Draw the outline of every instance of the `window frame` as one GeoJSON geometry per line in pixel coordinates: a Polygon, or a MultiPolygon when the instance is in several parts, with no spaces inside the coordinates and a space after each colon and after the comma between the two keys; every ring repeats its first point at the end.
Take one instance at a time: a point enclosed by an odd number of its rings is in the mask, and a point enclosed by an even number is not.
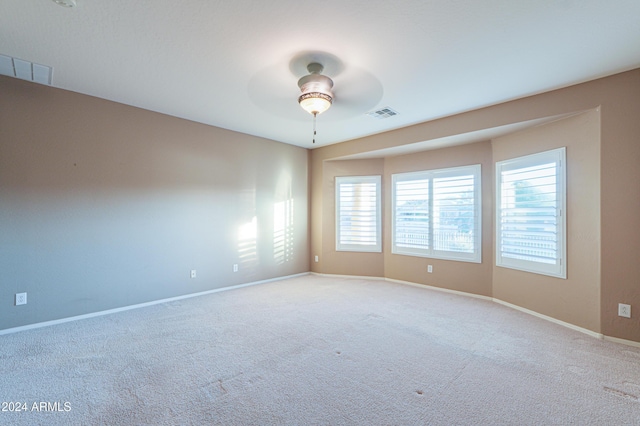
{"type": "Polygon", "coordinates": [[[381,175],[373,175],[369,176],[335,176],[335,227],[336,251],[347,252],[371,252],[378,253],[382,252],[382,194],[381,187],[382,179],[381,175]],[[375,214],[376,228],[375,243],[370,245],[364,244],[341,244],[341,232],[340,219],[341,215],[340,192],[340,184],[353,184],[355,183],[374,183],[376,186],[376,199],[375,214]]]}
{"type": "Polygon", "coordinates": [[[554,149],[496,162],[495,174],[496,190],[495,210],[496,254],[496,266],[564,279],[567,279],[567,265],[566,206],[567,198],[566,175],[566,147],[554,149]],[[541,262],[507,257],[502,255],[502,187],[502,173],[546,164],[551,162],[556,162],[556,236],[556,253],[560,256],[555,265],[541,262]]]}
{"type": "Polygon", "coordinates": [[[477,263],[482,263],[482,197],[481,164],[474,164],[449,168],[391,174],[391,245],[393,254],[477,263]],[[473,253],[468,253],[449,250],[439,250],[434,248],[434,190],[434,179],[461,176],[472,175],[474,179],[473,202],[474,219],[473,242],[473,253]],[[397,183],[407,181],[423,180],[428,179],[428,225],[429,229],[428,236],[428,248],[410,248],[398,246],[396,241],[397,183]]]}

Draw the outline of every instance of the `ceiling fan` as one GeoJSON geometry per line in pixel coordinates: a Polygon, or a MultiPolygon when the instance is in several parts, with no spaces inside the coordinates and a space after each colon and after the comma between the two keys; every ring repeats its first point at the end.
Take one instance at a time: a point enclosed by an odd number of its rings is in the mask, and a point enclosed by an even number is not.
{"type": "Polygon", "coordinates": [[[329,109],[332,105],[334,96],[332,92],[333,84],[333,79],[321,74],[324,69],[323,65],[316,62],[311,62],[307,67],[309,74],[298,79],[298,85],[302,93],[298,98],[298,102],[304,110],[313,115],[314,120],[313,139],[313,143],[315,143],[316,129],[316,121],[317,115],[322,113],[329,109]]]}
{"type": "Polygon", "coordinates": [[[336,56],[327,52],[306,50],[290,56],[285,56],[271,65],[263,68],[251,78],[248,88],[248,94],[253,103],[265,112],[293,125],[292,130],[297,124],[291,123],[306,120],[301,107],[315,118],[323,113],[322,121],[332,129],[346,125],[345,122],[362,117],[379,103],[383,94],[382,84],[373,74],[353,63],[345,63],[336,56]],[[299,106],[295,107],[296,99],[299,106]]]}

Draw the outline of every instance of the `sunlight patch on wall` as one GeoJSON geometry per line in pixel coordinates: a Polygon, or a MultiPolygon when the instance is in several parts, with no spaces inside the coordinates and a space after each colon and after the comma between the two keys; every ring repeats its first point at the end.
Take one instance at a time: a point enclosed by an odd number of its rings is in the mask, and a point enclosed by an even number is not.
{"type": "Polygon", "coordinates": [[[241,225],[238,231],[238,252],[239,262],[242,270],[254,267],[258,265],[257,246],[257,218],[255,215],[251,221],[241,225]]]}
{"type": "Polygon", "coordinates": [[[294,228],[293,224],[294,216],[294,202],[292,194],[292,178],[288,171],[283,170],[278,180],[274,196],[273,227],[273,250],[274,260],[276,264],[281,264],[293,260],[294,234],[294,228]]]}
{"type": "Polygon", "coordinates": [[[274,204],[274,234],[273,239],[274,259],[277,265],[293,260],[293,245],[294,229],[293,225],[294,209],[294,199],[289,199],[284,201],[274,204]]]}

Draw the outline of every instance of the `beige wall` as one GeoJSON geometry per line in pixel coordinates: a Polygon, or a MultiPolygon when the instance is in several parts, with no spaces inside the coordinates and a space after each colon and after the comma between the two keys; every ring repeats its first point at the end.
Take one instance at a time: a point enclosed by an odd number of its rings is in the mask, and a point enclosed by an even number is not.
{"type": "Polygon", "coordinates": [[[566,146],[567,204],[567,280],[500,267],[493,267],[493,297],[596,332],[600,332],[600,250],[600,114],[597,109],[579,115],[493,140],[493,157],[495,162],[566,146]]]}
{"type": "Polygon", "coordinates": [[[315,271],[321,273],[344,275],[353,275],[381,277],[384,273],[384,261],[382,253],[366,253],[343,251],[336,251],[335,214],[335,178],[342,176],[368,176],[377,175],[382,176],[384,172],[384,161],[380,159],[373,160],[343,161],[326,161],[323,165],[324,171],[322,175],[323,181],[323,215],[324,219],[323,238],[324,244],[321,251],[312,252],[312,256],[320,252],[319,259],[315,271]]]}
{"type": "Polygon", "coordinates": [[[0,267],[0,329],[4,329],[244,283],[309,271],[308,234],[308,150],[11,78],[0,76],[0,267]],[[15,292],[28,292],[28,305],[12,306],[15,292]],[[197,269],[197,279],[189,279],[190,269],[197,269]],[[239,272],[233,273],[233,264],[239,264],[239,272]]]}
{"type": "MultiPolygon", "coordinates": [[[[323,205],[326,201],[319,183],[324,181],[323,165],[326,161],[387,148],[406,145],[539,119],[551,118],[600,109],[599,132],[594,125],[593,112],[575,119],[591,121],[572,130],[557,127],[558,135],[587,133],[588,150],[583,152],[570,141],[571,149],[569,171],[573,183],[568,197],[577,208],[599,199],[600,234],[576,233],[577,217],[569,223],[570,262],[568,286],[578,286],[559,296],[555,291],[540,292],[534,300],[526,300],[534,288],[528,284],[520,291],[508,292],[505,286],[507,278],[521,279],[523,275],[511,276],[511,272],[492,268],[493,254],[490,258],[485,247],[494,247],[485,230],[483,237],[483,263],[479,268],[491,268],[492,272],[482,269],[482,285],[465,288],[468,268],[447,267],[444,262],[434,262],[434,276],[426,278],[422,276],[426,262],[422,260],[393,260],[387,242],[384,249],[385,267],[384,276],[391,277],[405,276],[407,280],[482,294],[487,292],[486,276],[490,276],[492,292],[534,310],[606,335],[629,340],[640,341],[640,228],[640,122],[640,69],[609,77],[393,131],[313,150],[311,154],[311,252],[331,251],[325,240],[327,234],[335,231],[328,228],[323,205]],[[601,246],[599,253],[572,251],[574,247],[587,241],[597,244],[599,238],[601,246]],[[633,316],[630,320],[617,316],[617,303],[631,304],[633,316]],[[579,177],[585,177],[590,183],[599,180],[600,194],[587,193],[579,177]],[[574,281],[584,275],[583,270],[599,275],[600,290],[596,279],[590,279],[581,287],[574,281]],[[597,136],[600,142],[599,160],[593,156],[597,136]],[[436,271],[446,272],[447,278],[436,279],[436,271]],[[599,272],[593,264],[599,261],[599,272]]],[[[397,158],[385,158],[385,183],[393,163],[394,170],[413,167],[414,155],[397,158]]],[[[538,142],[527,141],[528,135],[515,136],[515,144],[524,144],[522,151],[537,149],[538,142]]],[[[594,206],[584,220],[591,224],[599,206],[594,206]]],[[[431,155],[449,156],[444,150],[435,154],[424,153],[425,164],[431,155]]],[[[548,290],[554,287],[550,280],[541,278],[548,290]]],[[[501,150],[505,139],[496,141],[496,149],[501,150]]],[[[460,155],[466,155],[466,148],[461,148],[460,155]]],[[[354,270],[362,269],[362,265],[354,265],[354,270]]],[[[312,264],[313,270],[319,270],[317,264],[312,264]]],[[[329,271],[331,265],[323,265],[329,271]]]]}
{"type": "Polygon", "coordinates": [[[601,124],[601,237],[602,244],[601,257],[601,286],[602,334],[640,342],[640,159],[640,70],[635,70],[630,72],[594,82],[592,87],[602,99],[601,124]],[[618,303],[632,304],[632,320],[617,316],[618,303]]]}
{"type": "Polygon", "coordinates": [[[481,164],[482,194],[482,264],[391,254],[391,202],[385,203],[384,240],[384,267],[385,277],[405,281],[424,284],[491,297],[491,281],[492,249],[491,238],[493,226],[492,221],[492,160],[491,145],[488,141],[472,144],[422,152],[415,154],[392,157],[385,159],[385,170],[384,191],[386,200],[391,200],[391,175],[397,173],[445,168],[477,164],[481,164]],[[433,273],[427,273],[427,265],[433,265],[433,273]]]}

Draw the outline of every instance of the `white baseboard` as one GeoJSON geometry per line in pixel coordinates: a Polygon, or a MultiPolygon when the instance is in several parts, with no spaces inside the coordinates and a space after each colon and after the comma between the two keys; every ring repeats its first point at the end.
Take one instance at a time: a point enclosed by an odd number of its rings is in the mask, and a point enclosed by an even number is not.
{"type": "Polygon", "coordinates": [[[101,311],[70,317],[54,320],[42,322],[21,326],[0,330],[0,335],[9,334],[49,326],[101,316],[150,306],[158,304],[176,301],[210,294],[225,291],[233,290],[245,287],[258,285],[307,275],[311,274],[308,272],[302,273],[263,280],[247,283],[226,287],[218,288],[206,291],[178,296],[137,304],[101,311]]]}
{"type": "Polygon", "coordinates": [[[616,343],[623,344],[629,346],[636,347],[640,348],[640,342],[633,341],[614,337],[605,335],[604,338],[605,341],[610,341],[616,343]]]}
{"type": "Polygon", "coordinates": [[[415,287],[431,289],[432,290],[454,294],[462,296],[475,298],[484,300],[489,301],[493,301],[493,298],[486,296],[454,290],[422,284],[405,281],[387,278],[386,277],[385,281],[392,282],[415,287]]]}
{"type": "Polygon", "coordinates": [[[508,307],[528,314],[551,322],[565,327],[588,335],[595,338],[599,339],[603,339],[604,335],[600,333],[574,325],[540,313],[503,301],[499,299],[493,298],[493,301],[500,304],[508,307]]]}
{"type": "Polygon", "coordinates": [[[438,291],[445,292],[468,297],[476,298],[497,303],[519,311],[523,312],[568,328],[591,336],[600,339],[604,338],[602,334],[568,323],[549,316],[544,315],[539,313],[495,298],[481,295],[443,288],[392,279],[386,279],[387,281],[399,283],[418,287],[427,288],[438,291]]]}
{"type": "Polygon", "coordinates": [[[310,272],[311,275],[334,278],[353,279],[363,279],[381,281],[387,280],[385,278],[372,276],[367,276],[349,275],[327,274],[314,272],[310,272]]]}

